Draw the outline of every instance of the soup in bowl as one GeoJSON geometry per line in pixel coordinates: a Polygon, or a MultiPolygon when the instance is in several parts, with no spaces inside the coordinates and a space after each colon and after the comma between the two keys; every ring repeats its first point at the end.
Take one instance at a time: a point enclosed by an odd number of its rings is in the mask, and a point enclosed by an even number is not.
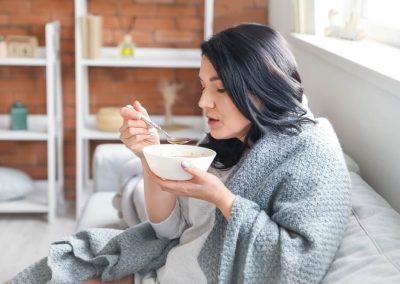
{"type": "Polygon", "coordinates": [[[189,162],[196,167],[206,172],[216,155],[216,152],[210,149],[202,147],[190,145],[160,144],[162,145],[152,145],[143,148],[143,153],[151,171],[161,178],[171,180],[188,180],[193,177],[181,167],[181,162],[185,160],[189,162]]]}

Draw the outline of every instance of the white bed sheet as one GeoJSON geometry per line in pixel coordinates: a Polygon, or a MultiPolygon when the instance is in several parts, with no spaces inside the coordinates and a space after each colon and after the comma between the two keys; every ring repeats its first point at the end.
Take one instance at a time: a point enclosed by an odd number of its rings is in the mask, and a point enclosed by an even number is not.
{"type": "Polygon", "coordinates": [[[352,213],[343,240],[332,264],[322,283],[324,284],[339,283],[369,284],[376,283],[383,284],[400,283],[400,214],[396,211],[377,193],[359,176],[357,164],[348,157],[345,158],[349,168],[352,185],[352,198],[353,202],[352,209],[352,213]]]}

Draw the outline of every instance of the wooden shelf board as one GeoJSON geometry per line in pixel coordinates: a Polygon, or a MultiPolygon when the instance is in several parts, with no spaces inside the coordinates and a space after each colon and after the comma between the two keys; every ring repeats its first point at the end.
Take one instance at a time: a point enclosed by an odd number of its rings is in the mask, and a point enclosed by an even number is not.
{"type": "Polygon", "coordinates": [[[81,64],[85,66],[118,67],[136,67],[159,68],[200,68],[201,53],[199,49],[187,49],[165,48],[136,48],[134,57],[121,57],[118,53],[118,48],[112,47],[103,47],[101,51],[101,57],[94,59],[81,59],[81,64]]]}
{"type": "Polygon", "coordinates": [[[16,58],[10,57],[4,58],[0,58],[0,65],[7,66],[46,66],[46,52],[45,47],[39,47],[37,53],[37,57],[33,58],[16,58]]]}
{"type": "Polygon", "coordinates": [[[47,115],[28,115],[28,130],[10,130],[10,115],[0,115],[0,140],[10,140],[29,141],[34,140],[45,141],[48,139],[47,126],[47,115]]]}
{"type": "MultiPolygon", "coordinates": [[[[173,121],[180,124],[186,125],[189,127],[181,130],[168,132],[173,136],[176,137],[186,137],[195,140],[200,140],[206,134],[203,130],[203,125],[204,121],[202,116],[174,116],[173,121]]],[[[87,119],[86,123],[82,130],[81,134],[83,139],[98,140],[119,140],[119,132],[108,132],[97,130],[95,126],[95,115],[90,115],[87,119]]],[[[156,116],[151,116],[151,119],[158,124],[162,125],[163,120],[163,116],[154,115],[156,116]]],[[[162,134],[159,138],[163,139],[162,134]]]]}

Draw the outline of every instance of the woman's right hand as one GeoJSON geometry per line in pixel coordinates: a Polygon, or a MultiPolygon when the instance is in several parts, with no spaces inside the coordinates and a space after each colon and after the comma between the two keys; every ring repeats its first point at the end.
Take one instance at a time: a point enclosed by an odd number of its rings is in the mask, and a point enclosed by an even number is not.
{"type": "Polygon", "coordinates": [[[140,118],[141,115],[149,116],[145,108],[144,109],[138,101],[134,101],[133,108],[127,107],[122,107],[120,112],[123,119],[123,124],[120,129],[120,140],[141,159],[143,160],[144,156],[142,151],[143,147],[156,144],[160,144],[159,137],[157,131],[153,128],[149,128],[147,124],[142,120],[140,118]]]}

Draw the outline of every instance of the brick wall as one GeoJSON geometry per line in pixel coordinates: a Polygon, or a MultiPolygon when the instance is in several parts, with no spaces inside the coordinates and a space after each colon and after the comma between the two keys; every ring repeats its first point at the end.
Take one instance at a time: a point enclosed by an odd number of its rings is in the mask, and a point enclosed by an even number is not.
{"type": "MultiPolygon", "coordinates": [[[[133,17],[133,29],[131,33],[136,44],[142,47],[172,47],[193,48],[198,47],[202,40],[203,28],[203,0],[88,0],[89,12],[103,16],[103,45],[112,46],[117,45],[126,29],[130,26],[133,17]]],[[[64,118],[64,154],[65,176],[65,197],[70,200],[75,199],[75,108],[74,53],[74,0],[0,0],[0,35],[34,35],[38,37],[40,46],[44,44],[44,23],[54,20],[61,21],[61,47],[64,118]]],[[[100,106],[122,106],[138,98],[152,114],[162,114],[163,110],[160,93],[157,88],[158,81],[162,78],[181,81],[185,87],[179,94],[179,100],[174,107],[173,114],[200,114],[197,103],[200,93],[196,70],[176,69],[90,68],[90,90],[91,98],[90,111],[95,113],[100,106]]],[[[0,66],[0,113],[8,113],[11,104],[18,99],[27,105],[29,113],[36,114],[45,112],[45,72],[43,67],[12,67],[0,66]]],[[[42,142],[20,142],[0,141],[0,166],[10,166],[23,170],[35,178],[46,178],[46,145],[42,142]]],[[[218,31],[233,24],[245,21],[267,23],[267,0],[215,0],[215,19],[214,30],[218,31]]],[[[91,146],[92,150],[98,142],[93,142],[91,146]]]]}

